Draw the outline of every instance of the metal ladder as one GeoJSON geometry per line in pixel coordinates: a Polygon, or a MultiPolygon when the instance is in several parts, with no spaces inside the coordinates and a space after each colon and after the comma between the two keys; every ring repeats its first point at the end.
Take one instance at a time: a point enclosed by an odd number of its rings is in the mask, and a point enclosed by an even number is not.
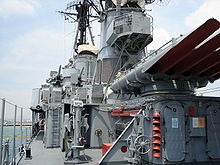
{"type": "Polygon", "coordinates": [[[52,112],[52,116],[53,114],[52,119],[52,145],[51,143],[52,147],[59,147],[60,135],[60,120],[59,109],[54,109],[52,112]]]}

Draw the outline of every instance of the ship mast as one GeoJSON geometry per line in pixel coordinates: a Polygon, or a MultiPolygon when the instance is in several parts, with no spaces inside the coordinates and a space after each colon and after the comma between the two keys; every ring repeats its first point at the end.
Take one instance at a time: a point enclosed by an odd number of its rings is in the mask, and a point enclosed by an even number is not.
{"type": "Polygon", "coordinates": [[[90,22],[100,18],[99,16],[100,12],[98,8],[94,2],[90,0],[80,0],[76,1],[73,1],[67,4],[65,11],[57,11],[65,16],[65,20],[72,20],[71,23],[73,23],[77,22],[77,28],[75,36],[75,40],[74,43],[73,48],[76,53],[78,53],[78,47],[79,45],[88,44],[87,41],[87,30],[88,30],[91,42],[91,43],[93,46],[95,45],[94,40],[91,29],[90,22]],[[90,9],[92,8],[93,10],[90,9]]]}

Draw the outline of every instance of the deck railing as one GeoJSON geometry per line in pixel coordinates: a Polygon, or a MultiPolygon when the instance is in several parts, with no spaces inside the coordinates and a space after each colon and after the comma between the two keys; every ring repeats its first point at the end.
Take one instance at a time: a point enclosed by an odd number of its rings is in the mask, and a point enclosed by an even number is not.
{"type": "Polygon", "coordinates": [[[24,153],[26,145],[27,147],[30,142],[32,130],[31,132],[31,124],[29,123],[25,123],[23,122],[24,116],[24,110],[31,109],[27,108],[21,107],[17,105],[10,102],[3,98],[0,98],[1,104],[1,109],[0,130],[0,165],[16,165],[19,161],[19,157],[24,153]],[[6,127],[11,128],[13,125],[13,132],[7,132],[6,134],[5,129],[6,127]],[[8,122],[4,119],[7,117],[13,118],[13,121],[9,122],[8,122]],[[17,115],[19,111],[20,109],[20,116],[17,115]],[[17,121],[18,116],[20,119],[20,121],[17,121]],[[19,135],[18,132],[18,126],[20,131],[19,135]]]}

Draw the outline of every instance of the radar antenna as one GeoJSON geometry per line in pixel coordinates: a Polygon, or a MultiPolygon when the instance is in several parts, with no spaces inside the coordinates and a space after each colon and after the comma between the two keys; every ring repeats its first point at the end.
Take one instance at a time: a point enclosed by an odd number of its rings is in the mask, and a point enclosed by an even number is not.
{"type": "Polygon", "coordinates": [[[145,0],[146,5],[151,4],[155,2],[155,0],[145,0]]]}
{"type": "Polygon", "coordinates": [[[169,4],[170,0],[149,0],[145,0],[145,4],[148,5],[154,3],[156,1],[156,5],[157,4],[161,6],[165,6],[169,4]]]}
{"type": "Polygon", "coordinates": [[[159,6],[167,6],[169,4],[170,0],[158,0],[157,3],[159,6]]]}

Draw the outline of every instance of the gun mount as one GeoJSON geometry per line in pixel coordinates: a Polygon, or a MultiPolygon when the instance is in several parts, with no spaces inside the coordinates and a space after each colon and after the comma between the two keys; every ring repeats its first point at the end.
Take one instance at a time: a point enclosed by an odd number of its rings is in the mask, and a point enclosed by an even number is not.
{"type": "Polygon", "coordinates": [[[174,38],[160,48],[150,54],[145,48],[153,41],[153,18],[145,11],[144,6],[155,2],[155,0],[107,0],[96,3],[90,0],[80,0],[68,4],[67,9],[63,13],[65,17],[78,23],[74,46],[75,53],[67,65],[51,76],[47,84],[34,91],[33,109],[37,113],[36,106],[40,105],[40,112],[44,114],[46,124],[44,139],[44,144],[46,148],[59,147],[65,152],[65,165],[70,164],[89,163],[104,164],[188,164],[193,163],[198,164],[202,163],[206,164],[213,163],[219,164],[220,156],[219,148],[220,134],[220,98],[200,97],[195,95],[195,89],[206,86],[208,82],[212,82],[220,78],[219,62],[220,64],[220,36],[219,32],[220,24],[218,20],[212,18],[188,35],[174,38]],[[91,18],[98,19],[101,24],[100,49],[89,45],[87,39],[87,31],[90,35],[90,42],[94,44],[89,22],[91,18]],[[95,147],[101,150],[99,162],[94,160],[96,156],[93,152],[95,147]]]}

